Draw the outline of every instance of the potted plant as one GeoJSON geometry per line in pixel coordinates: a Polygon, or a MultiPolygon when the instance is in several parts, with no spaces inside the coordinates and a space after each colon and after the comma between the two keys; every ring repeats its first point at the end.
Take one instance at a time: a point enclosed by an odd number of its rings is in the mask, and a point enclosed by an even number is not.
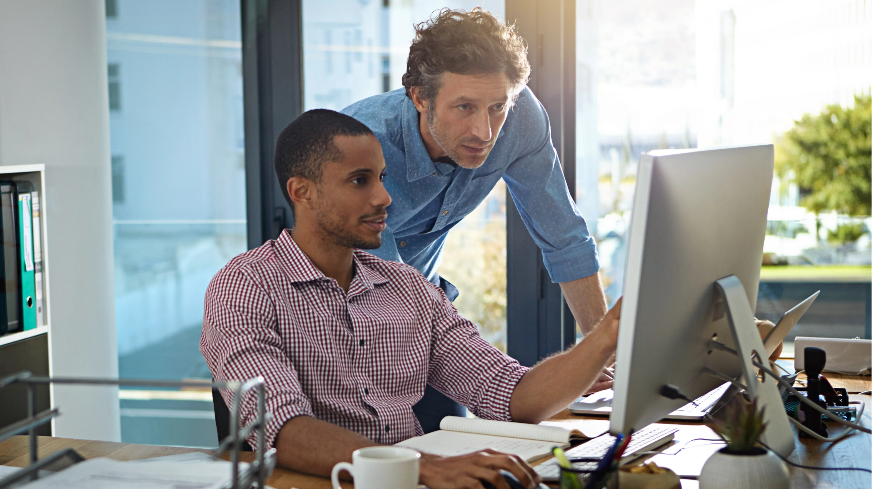
{"type": "Polygon", "coordinates": [[[710,457],[703,466],[699,479],[700,489],[755,489],[759,488],[776,489],[789,489],[791,485],[787,467],[778,456],[757,444],[767,425],[764,421],[764,408],[758,409],[756,398],[749,403],[737,396],[724,409],[724,420],[711,420],[709,426],[725,440],[728,445],[710,457]]]}

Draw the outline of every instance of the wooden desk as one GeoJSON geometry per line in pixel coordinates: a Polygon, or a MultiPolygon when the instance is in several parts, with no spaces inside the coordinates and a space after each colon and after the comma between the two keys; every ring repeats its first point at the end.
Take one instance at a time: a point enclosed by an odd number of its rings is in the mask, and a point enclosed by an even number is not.
{"type": "MultiPolygon", "coordinates": [[[[872,437],[864,433],[856,433],[839,442],[832,444],[797,438],[796,447],[790,458],[792,462],[813,466],[836,467],[859,467],[870,468],[872,464],[872,437]]],[[[45,437],[39,437],[39,452],[40,458],[66,448],[73,448],[86,458],[106,457],[124,461],[195,452],[208,452],[208,450],[131,444],[45,437]]],[[[872,475],[857,471],[815,471],[790,467],[795,489],[813,488],[868,489],[872,486],[872,475]]],[[[327,489],[331,487],[329,480],[284,469],[276,469],[266,483],[277,489],[327,489]]],[[[26,436],[18,436],[0,443],[0,464],[23,467],[28,464],[28,448],[26,436]]],[[[869,377],[851,377],[825,374],[836,387],[845,387],[852,393],[869,390],[872,385],[869,377]]],[[[698,425],[688,425],[681,435],[684,440],[715,437],[707,427],[698,425]]],[[[866,426],[872,426],[872,417],[870,396],[853,394],[850,399],[862,401],[867,405],[862,422],[866,426]]],[[[701,448],[687,451],[680,456],[696,456],[696,463],[702,464],[710,453],[701,448]]],[[[682,489],[698,488],[697,481],[682,479],[682,489]]],[[[580,419],[564,411],[551,419],[557,420],[580,419]]],[[[251,461],[254,455],[250,452],[243,455],[243,460],[251,461]]],[[[351,484],[344,483],[343,488],[353,488],[351,484]]]]}
{"type": "MultiPolygon", "coordinates": [[[[795,448],[788,460],[798,464],[819,467],[853,467],[872,468],[872,435],[857,432],[836,443],[823,443],[812,439],[800,438],[795,434],[795,448]]],[[[846,488],[869,489],[872,485],[872,475],[859,471],[819,471],[789,467],[793,480],[793,489],[818,488],[846,488]]],[[[858,393],[872,389],[872,379],[868,376],[853,376],[829,373],[823,373],[834,386],[847,388],[851,401],[860,401],[865,403],[865,411],[861,422],[864,426],[872,427],[872,397],[858,393]]],[[[696,466],[701,469],[702,465],[719,446],[700,441],[693,444],[694,450],[685,450],[680,454],[675,454],[676,461],[673,466],[696,466]]],[[[717,438],[713,431],[706,426],[695,423],[671,423],[683,425],[682,431],[676,434],[676,441],[681,443],[700,438],[717,438]]],[[[566,410],[553,417],[552,420],[568,420],[582,418],[572,415],[566,410]]],[[[695,480],[682,479],[682,489],[694,489],[699,486],[695,480]]],[[[653,457],[656,464],[670,466],[668,456],[653,457]]],[[[805,381],[805,374],[800,374],[798,380],[805,381]]],[[[827,426],[834,427],[837,423],[829,422],[827,426]]],[[[830,433],[837,432],[842,428],[834,428],[830,433]]]]}
{"type": "MultiPolygon", "coordinates": [[[[67,448],[73,448],[86,459],[102,457],[123,461],[128,461],[195,452],[211,453],[211,450],[133,444],[48,437],[39,437],[39,458],[67,448]]],[[[277,468],[267,481],[268,485],[276,489],[333,489],[328,479],[299,473],[294,471],[277,468]]],[[[0,443],[0,465],[23,467],[29,464],[27,436],[21,435],[0,443]]],[[[245,461],[253,461],[254,454],[246,451],[241,458],[245,461]]],[[[349,483],[343,483],[343,488],[352,489],[353,485],[349,483]]]]}

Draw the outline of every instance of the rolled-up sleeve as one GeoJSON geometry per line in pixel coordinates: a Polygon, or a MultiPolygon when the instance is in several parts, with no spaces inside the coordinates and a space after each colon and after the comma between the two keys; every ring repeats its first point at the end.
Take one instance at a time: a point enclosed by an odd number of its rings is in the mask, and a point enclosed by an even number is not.
{"type": "Polygon", "coordinates": [[[503,177],[525,225],[537,245],[542,251],[545,265],[553,282],[566,282],[593,275],[599,268],[594,239],[590,235],[585,221],[579,212],[569,193],[556,150],[552,145],[550,125],[547,114],[542,106],[528,88],[513,109],[519,112],[513,122],[524,126],[515,130],[528,136],[519,140],[521,156],[509,165],[503,177]]]}
{"type": "MultiPolygon", "coordinates": [[[[217,382],[244,381],[259,376],[266,380],[266,410],[273,417],[266,427],[266,448],[273,447],[275,439],[283,425],[292,418],[302,415],[314,416],[311,405],[301,386],[296,373],[282,348],[282,342],[276,328],[276,316],[274,307],[265,290],[242,270],[225,268],[214,277],[207,289],[200,350],[217,382]]],[[[240,427],[246,426],[255,420],[257,413],[256,392],[252,390],[240,403],[240,427]]],[[[232,405],[234,392],[221,388],[221,394],[228,406],[232,405]]],[[[247,440],[256,447],[256,431],[247,440]]]]}
{"type": "Polygon", "coordinates": [[[440,289],[432,287],[430,292],[434,302],[430,364],[428,374],[428,383],[447,396],[469,408],[477,417],[494,420],[511,421],[510,405],[511,397],[517,384],[529,369],[486,342],[479,334],[474,324],[461,316],[440,289]]]}

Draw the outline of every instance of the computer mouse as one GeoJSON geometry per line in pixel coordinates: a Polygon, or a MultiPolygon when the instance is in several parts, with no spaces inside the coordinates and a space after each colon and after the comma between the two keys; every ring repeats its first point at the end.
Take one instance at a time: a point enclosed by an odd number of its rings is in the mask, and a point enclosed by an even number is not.
{"type": "MultiPolygon", "coordinates": [[[[500,471],[510,489],[526,489],[514,475],[507,471],[500,471]]],[[[485,489],[495,489],[493,485],[485,481],[482,481],[482,485],[483,485],[485,489]]],[[[540,484],[538,487],[544,489],[549,489],[545,486],[540,484]]]]}

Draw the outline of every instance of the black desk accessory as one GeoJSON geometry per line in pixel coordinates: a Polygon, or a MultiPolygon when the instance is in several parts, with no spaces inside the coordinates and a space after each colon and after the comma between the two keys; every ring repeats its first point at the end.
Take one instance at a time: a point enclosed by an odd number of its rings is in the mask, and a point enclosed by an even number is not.
{"type": "MultiPolygon", "coordinates": [[[[821,379],[820,375],[826,364],[826,352],[820,348],[810,347],[806,347],[804,350],[805,369],[807,377],[807,398],[822,407],[826,409],[827,405],[825,400],[821,398],[821,379]]],[[[802,424],[814,432],[823,437],[828,437],[827,429],[822,420],[822,415],[807,405],[801,403],[800,408],[805,418],[801,420],[802,424]]],[[[811,437],[801,431],[800,430],[800,437],[811,437]]]]}

